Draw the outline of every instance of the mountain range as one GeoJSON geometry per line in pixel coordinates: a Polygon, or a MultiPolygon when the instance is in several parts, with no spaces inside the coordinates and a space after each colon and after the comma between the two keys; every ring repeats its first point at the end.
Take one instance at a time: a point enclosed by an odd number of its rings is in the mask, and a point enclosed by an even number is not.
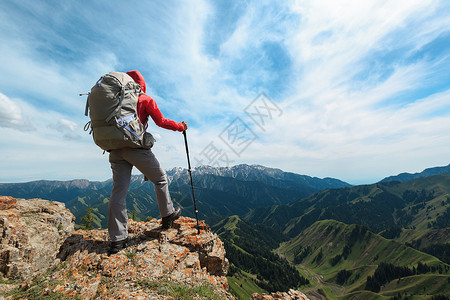
{"type": "Polygon", "coordinates": [[[415,179],[427,177],[435,175],[446,174],[450,174],[450,164],[446,166],[438,167],[428,168],[421,172],[412,174],[413,173],[402,173],[394,176],[390,176],[383,179],[381,182],[392,181],[403,181],[401,182],[409,181],[415,179]]]}
{"type": "MultiPolygon", "coordinates": [[[[242,165],[218,168],[206,166],[196,167],[192,172],[199,218],[208,219],[233,215],[242,215],[247,213],[255,207],[268,207],[273,205],[286,204],[305,197],[324,189],[333,188],[350,187],[348,183],[332,178],[321,179],[314,177],[285,172],[278,169],[269,168],[257,165],[242,165]]],[[[106,227],[106,221],[108,201],[113,184],[111,179],[103,182],[93,182],[86,180],[56,181],[46,181],[42,180],[24,183],[16,183],[0,184],[0,195],[6,195],[21,198],[41,198],[65,203],[78,220],[85,214],[89,204],[93,209],[97,227],[106,227]]],[[[152,184],[144,180],[143,175],[133,175],[131,181],[127,198],[127,207],[131,217],[133,211],[139,220],[148,217],[159,217],[156,199],[152,184]]],[[[169,188],[173,202],[183,208],[183,215],[194,217],[193,203],[188,172],[185,168],[174,168],[166,171],[170,183],[169,188]]]]}
{"type": "MultiPolygon", "coordinates": [[[[224,243],[230,265],[228,280],[232,292],[240,299],[249,299],[250,294],[300,288],[311,299],[407,299],[449,299],[450,295],[450,180],[449,166],[430,168],[415,174],[404,173],[386,178],[375,184],[354,186],[334,178],[315,178],[256,165],[240,165],[228,168],[217,168],[204,166],[193,169],[194,188],[200,220],[204,218],[224,243]]],[[[67,181],[40,181],[12,184],[0,184],[0,194],[22,198],[41,198],[64,202],[77,218],[78,223],[88,207],[92,207],[97,227],[105,227],[108,201],[113,181],[93,182],[86,180],[67,181]]],[[[143,176],[132,176],[127,202],[129,215],[141,220],[159,215],[152,184],[145,181],[143,176]]],[[[183,209],[183,216],[194,216],[190,182],[187,170],[182,168],[167,170],[172,200],[183,209]]]]}

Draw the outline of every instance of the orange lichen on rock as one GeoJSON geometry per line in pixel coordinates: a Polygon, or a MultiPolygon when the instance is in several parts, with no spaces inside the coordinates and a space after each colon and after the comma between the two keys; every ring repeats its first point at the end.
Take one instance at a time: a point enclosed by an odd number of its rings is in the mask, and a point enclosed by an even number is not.
{"type": "Polygon", "coordinates": [[[160,220],[154,219],[148,222],[136,222],[129,219],[128,226],[130,242],[128,247],[114,255],[107,256],[108,244],[106,230],[75,231],[73,235],[67,239],[61,247],[58,258],[65,264],[63,268],[53,273],[52,277],[70,283],[67,287],[54,288],[52,292],[65,293],[69,290],[77,293],[83,299],[146,299],[156,297],[155,299],[165,299],[141,282],[156,282],[166,280],[176,283],[194,285],[209,284],[216,287],[226,300],[234,298],[228,293],[228,284],[225,276],[228,268],[228,261],[225,257],[225,252],[223,243],[204,223],[198,236],[195,220],[183,217],[176,221],[174,227],[165,231],[161,230],[160,220]]]}
{"type": "Polygon", "coordinates": [[[66,238],[72,234],[74,227],[74,215],[61,203],[38,199],[32,199],[28,200],[11,198],[13,197],[0,196],[0,269],[7,278],[12,279],[19,279],[26,280],[46,271],[57,262],[56,257],[62,244],[66,238]]]}
{"type": "Polygon", "coordinates": [[[14,198],[9,196],[0,196],[0,210],[5,210],[12,209],[17,207],[17,199],[14,198]]]}
{"type": "Polygon", "coordinates": [[[224,299],[234,299],[228,292],[228,285],[226,277],[228,266],[223,243],[202,220],[198,227],[195,219],[182,217],[175,221],[173,228],[166,230],[161,230],[161,220],[153,219],[148,222],[136,222],[129,219],[128,228],[130,241],[128,247],[113,255],[108,255],[109,242],[107,230],[74,230],[74,217],[63,204],[39,199],[24,200],[0,196],[0,232],[2,237],[0,251],[0,266],[7,278],[27,280],[16,288],[29,291],[36,283],[33,279],[39,277],[39,297],[43,297],[56,293],[69,297],[78,297],[82,299],[173,299],[168,295],[158,291],[157,284],[168,282],[177,287],[181,285],[190,286],[208,285],[224,299]]]}

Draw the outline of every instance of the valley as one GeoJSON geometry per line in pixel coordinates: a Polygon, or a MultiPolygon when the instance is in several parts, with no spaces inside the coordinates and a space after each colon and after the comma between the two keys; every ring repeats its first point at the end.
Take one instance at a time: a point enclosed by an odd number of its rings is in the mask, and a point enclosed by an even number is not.
{"type": "MultiPolygon", "coordinates": [[[[249,299],[252,293],[283,291],[293,288],[303,291],[312,299],[450,299],[450,176],[443,167],[427,169],[424,173],[414,174],[414,179],[407,181],[410,175],[393,176],[374,184],[354,186],[333,178],[320,179],[259,166],[239,165],[231,168],[199,167],[193,172],[194,186],[200,218],[205,220],[224,243],[230,264],[228,280],[231,291],[240,299],[249,299]]],[[[0,184],[0,194],[26,198],[40,197],[46,199],[63,202],[76,215],[78,227],[89,206],[92,208],[94,227],[106,227],[106,214],[112,181],[90,182],[86,180],[74,180],[67,182],[42,181],[19,184],[0,184]]],[[[155,195],[151,184],[144,181],[142,176],[133,176],[127,199],[129,216],[139,221],[159,217],[155,195]]],[[[194,217],[187,170],[176,168],[167,171],[172,198],[175,204],[182,207],[183,215],[194,217]]]]}

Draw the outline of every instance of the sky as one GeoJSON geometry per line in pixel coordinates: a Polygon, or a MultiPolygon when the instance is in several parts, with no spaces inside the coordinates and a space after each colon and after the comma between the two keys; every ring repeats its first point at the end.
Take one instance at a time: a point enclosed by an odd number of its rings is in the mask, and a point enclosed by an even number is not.
{"type": "MultiPolygon", "coordinates": [[[[78,94],[88,92],[101,75],[114,71],[140,70],[147,83],[147,94],[154,98],[165,117],[178,122],[185,120],[189,127],[187,134],[190,158],[193,165],[228,167],[239,164],[256,164],[320,178],[332,177],[354,184],[367,184],[404,172],[414,173],[432,167],[449,165],[450,158],[450,2],[429,0],[351,1],[338,0],[290,1],[150,1],[83,0],[75,1],[1,0],[0,9],[0,182],[25,182],[43,179],[52,180],[86,179],[103,182],[111,177],[108,154],[96,146],[84,126],[90,119],[84,115],[86,97],[78,94]]],[[[150,122],[148,129],[157,140],[153,150],[164,169],[188,166],[182,133],[160,128],[150,122]]]]}

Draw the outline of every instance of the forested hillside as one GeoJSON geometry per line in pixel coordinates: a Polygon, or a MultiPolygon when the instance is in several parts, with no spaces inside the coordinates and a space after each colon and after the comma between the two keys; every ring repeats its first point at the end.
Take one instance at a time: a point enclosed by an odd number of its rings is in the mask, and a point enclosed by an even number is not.
{"type": "MultiPolygon", "coordinates": [[[[390,181],[352,187],[340,181],[328,178],[320,179],[257,166],[240,165],[232,168],[220,168],[204,167],[197,169],[193,175],[199,218],[207,221],[224,242],[230,264],[228,279],[231,290],[240,299],[248,299],[253,292],[285,291],[291,288],[300,288],[312,299],[350,299],[356,298],[379,299],[402,299],[411,295],[415,299],[446,299],[450,298],[449,272],[450,250],[450,174],[444,174],[421,178],[406,182],[390,181]]],[[[19,184],[0,184],[0,194],[5,193],[18,197],[30,197],[34,193],[40,197],[65,202],[77,218],[78,224],[90,206],[94,227],[105,227],[109,195],[112,187],[112,181],[98,182],[80,181],[54,182],[44,181],[19,184]]],[[[129,217],[144,221],[147,217],[159,217],[153,186],[141,176],[132,176],[127,201],[129,217]]],[[[176,168],[168,171],[171,195],[175,204],[183,208],[182,215],[194,217],[190,183],[186,169],[176,168]]]]}
{"type": "Polygon", "coordinates": [[[309,283],[308,279],[300,275],[300,273],[284,259],[276,255],[272,250],[276,248],[283,238],[283,237],[276,232],[263,226],[255,226],[242,220],[237,216],[231,216],[219,222],[212,228],[219,236],[224,243],[228,258],[230,262],[230,267],[228,275],[230,286],[234,293],[245,299],[251,296],[252,291],[266,291],[270,292],[283,291],[287,291],[291,288],[297,288],[309,283]],[[250,286],[250,290],[244,288],[244,286],[250,286]]]}
{"type": "Polygon", "coordinates": [[[358,225],[349,225],[333,220],[323,220],[313,224],[297,236],[281,246],[278,251],[300,270],[306,274],[312,274],[312,285],[304,290],[311,292],[321,290],[332,299],[348,294],[355,296],[369,292],[379,293],[382,287],[384,286],[380,295],[391,296],[409,291],[411,285],[420,285],[420,295],[424,296],[433,294],[439,291],[450,292],[446,286],[450,277],[450,266],[431,255],[416,250],[402,243],[384,238],[372,232],[366,227],[358,225]],[[435,277],[435,284],[428,286],[421,282],[430,276],[435,277]],[[392,281],[401,278],[408,281],[407,286],[400,281],[395,285],[384,287],[392,281]]]}
{"type": "Polygon", "coordinates": [[[432,228],[436,229],[448,227],[450,200],[450,175],[444,174],[415,180],[408,182],[388,182],[337,189],[329,189],[300,200],[291,204],[275,206],[269,209],[263,208],[257,208],[246,216],[246,220],[255,223],[263,223],[275,229],[280,230],[291,237],[295,236],[318,220],[332,219],[344,222],[348,224],[357,224],[366,226],[373,231],[377,233],[394,228],[409,228],[419,230],[432,228]]]}

